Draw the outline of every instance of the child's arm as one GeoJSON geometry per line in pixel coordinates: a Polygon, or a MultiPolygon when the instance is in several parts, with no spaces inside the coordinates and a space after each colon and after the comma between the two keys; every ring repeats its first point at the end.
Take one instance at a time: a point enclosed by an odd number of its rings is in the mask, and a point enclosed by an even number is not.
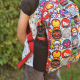
{"type": "Polygon", "coordinates": [[[26,31],[29,19],[29,16],[26,14],[21,10],[20,14],[20,18],[19,18],[17,31],[17,36],[21,44],[24,45],[24,42],[26,38],[26,31]]]}
{"type": "Polygon", "coordinates": [[[24,43],[26,36],[26,31],[29,19],[29,17],[32,13],[33,15],[33,13],[36,9],[38,5],[39,1],[40,0],[23,0],[19,6],[20,10],[21,8],[20,17],[18,22],[17,35],[17,36],[21,44],[24,45],[24,43]]]}

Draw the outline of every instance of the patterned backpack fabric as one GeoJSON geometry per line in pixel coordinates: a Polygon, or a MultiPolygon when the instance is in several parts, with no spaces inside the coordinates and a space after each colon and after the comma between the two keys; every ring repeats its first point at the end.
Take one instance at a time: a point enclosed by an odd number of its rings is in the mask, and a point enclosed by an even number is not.
{"type": "Polygon", "coordinates": [[[46,70],[47,72],[51,72],[56,70],[66,65],[71,62],[77,61],[79,59],[80,53],[80,30],[79,13],[78,6],[72,2],[68,0],[39,0],[38,17],[38,26],[37,24],[38,28],[40,26],[46,29],[47,38],[48,42],[48,55],[46,65],[46,70]]]}

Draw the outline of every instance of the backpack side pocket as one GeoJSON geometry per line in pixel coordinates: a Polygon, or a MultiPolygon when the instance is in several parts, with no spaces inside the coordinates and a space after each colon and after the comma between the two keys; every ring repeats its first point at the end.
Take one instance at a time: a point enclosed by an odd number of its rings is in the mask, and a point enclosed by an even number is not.
{"type": "Polygon", "coordinates": [[[46,41],[40,40],[36,38],[34,42],[34,56],[33,65],[34,69],[35,69],[42,72],[46,72],[46,65],[48,53],[48,41],[46,41]]]}

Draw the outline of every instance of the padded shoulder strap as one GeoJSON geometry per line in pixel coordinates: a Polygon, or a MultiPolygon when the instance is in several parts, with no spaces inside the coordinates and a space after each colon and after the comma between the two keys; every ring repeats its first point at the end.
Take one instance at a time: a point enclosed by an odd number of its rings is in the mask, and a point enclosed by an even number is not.
{"type": "Polygon", "coordinates": [[[32,33],[31,27],[30,26],[28,22],[28,28],[27,26],[26,34],[29,45],[30,52],[21,60],[17,66],[19,68],[26,62],[29,57],[32,51],[33,54],[34,47],[34,43],[32,33]]]}

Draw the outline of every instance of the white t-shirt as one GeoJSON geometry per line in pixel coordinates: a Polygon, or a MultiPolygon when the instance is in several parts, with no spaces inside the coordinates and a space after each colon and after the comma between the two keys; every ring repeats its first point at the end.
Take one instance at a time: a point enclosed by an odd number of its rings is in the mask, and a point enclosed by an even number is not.
{"type": "MultiPolygon", "coordinates": [[[[38,7],[35,12],[30,16],[29,23],[32,31],[33,39],[35,39],[37,32],[37,23],[38,11],[38,7]]],[[[27,37],[24,43],[24,48],[22,56],[22,59],[30,52],[27,40],[27,37]]],[[[33,67],[33,53],[31,53],[30,57],[28,59],[25,63],[26,64],[33,67]]]]}

